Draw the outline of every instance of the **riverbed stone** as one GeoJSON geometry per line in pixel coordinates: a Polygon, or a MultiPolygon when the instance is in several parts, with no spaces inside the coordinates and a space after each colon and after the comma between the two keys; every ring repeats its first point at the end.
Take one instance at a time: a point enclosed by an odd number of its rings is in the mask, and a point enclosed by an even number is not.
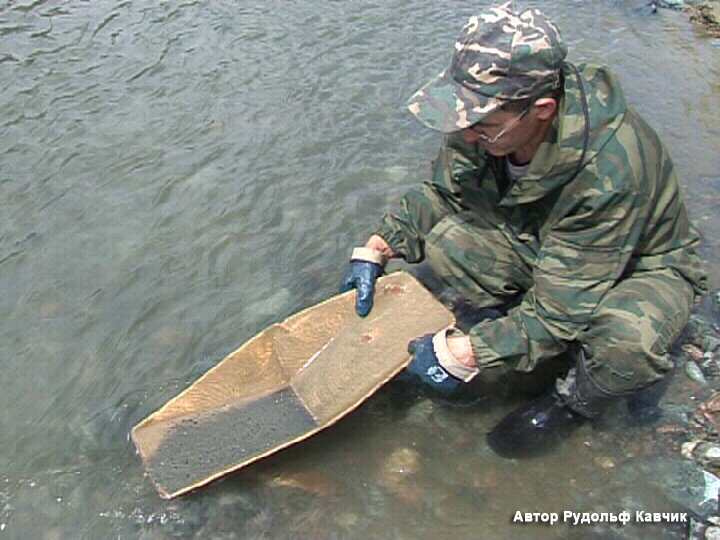
{"type": "Polygon", "coordinates": [[[720,478],[709,472],[693,461],[679,458],[661,458],[641,465],[642,472],[651,483],[664,492],[669,499],[680,507],[688,510],[703,518],[713,515],[717,512],[718,498],[718,493],[720,489],[720,478]]]}
{"type": "Polygon", "coordinates": [[[422,490],[414,477],[420,469],[421,465],[421,456],[416,450],[406,447],[398,447],[392,451],[381,467],[379,474],[378,483],[390,493],[407,503],[418,503],[422,496],[422,490]]]}
{"type": "Polygon", "coordinates": [[[692,380],[704,386],[708,386],[708,383],[703,372],[695,361],[689,359],[685,367],[685,371],[688,377],[692,380]]]}
{"type": "Polygon", "coordinates": [[[715,472],[720,471],[720,444],[707,441],[693,441],[682,444],[682,453],[686,458],[695,460],[702,466],[715,472]]]}
{"type": "Polygon", "coordinates": [[[654,0],[652,3],[656,5],[657,7],[676,10],[681,10],[687,8],[687,3],[683,0],[654,0]]]}
{"type": "Polygon", "coordinates": [[[605,456],[596,456],[593,461],[596,465],[603,469],[612,469],[616,466],[615,462],[611,457],[605,456]]]}
{"type": "Polygon", "coordinates": [[[708,0],[695,7],[693,17],[695,21],[703,25],[713,35],[720,36],[720,3],[715,0],[708,0]]]}

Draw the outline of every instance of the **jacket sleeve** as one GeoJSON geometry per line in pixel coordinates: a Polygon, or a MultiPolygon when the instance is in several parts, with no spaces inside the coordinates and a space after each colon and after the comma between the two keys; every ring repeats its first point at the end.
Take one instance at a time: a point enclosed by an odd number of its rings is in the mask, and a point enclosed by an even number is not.
{"type": "Polygon", "coordinates": [[[425,182],[418,188],[411,189],[401,200],[398,208],[392,212],[386,213],[373,232],[381,236],[388,244],[396,257],[400,257],[411,263],[421,262],[425,256],[424,249],[425,235],[444,217],[462,210],[461,194],[456,178],[459,173],[473,167],[471,158],[464,154],[462,150],[451,143],[451,136],[446,136],[437,158],[433,163],[431,180],[425,182]]]}
{"type": "Polygon", "coordinates": [[[479,367],[490,367],[504,363],[519,371],[532,371],[541,360],[561,353],[587,326],[591,315],[605,294],[621,276],[628,263],[645,222],[646,195],[632,190],[612,191],[580,197],[547,234],[542,243],[534,272],[533,284],[517,307],[511,309],[506,317],[490,321],[483,321],[471,329],[470,334],[474,355],[479,367]]]}

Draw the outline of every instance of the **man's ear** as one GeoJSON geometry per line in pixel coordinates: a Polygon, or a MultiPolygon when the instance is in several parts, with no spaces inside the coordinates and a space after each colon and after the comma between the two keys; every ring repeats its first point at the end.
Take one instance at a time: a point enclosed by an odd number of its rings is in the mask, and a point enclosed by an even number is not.
{"type": "Polygon", "coordinates": [[[553,116],[557,109],[557,103],[555,99],[551,97],[542,97],[537,99],[534,103],[535,113],[538,119],[543,120],[548,120],[553,116]]]}

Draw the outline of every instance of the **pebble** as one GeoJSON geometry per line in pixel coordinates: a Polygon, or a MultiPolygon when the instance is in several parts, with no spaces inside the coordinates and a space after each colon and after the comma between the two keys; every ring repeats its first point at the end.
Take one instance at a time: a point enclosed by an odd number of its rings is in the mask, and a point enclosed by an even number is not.
{"type": "Polygon", "coordinates": [[[703,358],[704,354],[701,348],[695,345],[691,344],[684,344],[682,347],[683,352],[684,352],[689,356],[691,360],[697,361],[703,358]]]}
{"type": "Polygon", "coordinates": [[[274,476],[270,479],[269,484],[275,487],[286,487],[298,489],[311,494],[323,496],[328,496],[334,494],[337,489],[337,483],[330,477],[322,473],[311,471],[283,473],[274,476]]]}
{"type": "Polygon", "coordinates": [[[357,523],[359,519],[357,515],[351,512],[343,512],[336,517],[336,523],[342,528],[346,530],[352,529],[357,523]]]}
{"type": "Polygon", "coordinates": [[[419,471],[421,463],[421,458],[419,453],[411,448],[401,447],[393,451],[381,467],[378,483],[382,486],[390,493],[408,503],[416,503],[422,498],[422,491],[413,477],[419,471]]]}
{"type": "MultiPolygon", "coordinates": [[[[704,344],[706,351],[706,355],[708,351],[709,352],[714,352],[720,345],[720,339],[708,335],[705,339],[704,344]]],[[[716,40],[720,42],[720,39],[716,40]]]]}
{"type": "Polygon", "coordinates": [[[405,447],[398,448],[391,453],[383,468],[383,472],[386,474],[398,474],[402,475],[413,474],[419,470],[420,460],[420,454],[415,450],[405,447]]]}
{"type": "Polygon", "coordinates": [[[609,457],[604,456],[594,457],[594,463],[600,467],[604,469],[613,469],[616,465],[613,459],[609,457]]]}
{"type": "Polygon", "coordinates": [[[715,443],[704,441],[693,441],[682,444],[682,453],[684,457],[695,460],[700,464],[705,467],[720,468],[720,445],[715,443]]]}
{"type": "Polygon", "coordinates": [[[720,413],[720,394],[714,394],[711,398],[706,401],[702,406],[703,410],[704,410],[710,413],[720,413]]]}
{"type": "Polygon", "coordinates": [[[654,4],[655,4],[659,7],[669,9],[674,9],[678,10],[683,9],[686,5],[684,0],[655,0],[654,4]]]}
{"type": "Polygon", "coordinates": [[[422,399],[412,405],[407,414],[405,422],[410,425],[419,425],[425,427],[431,422],[431,418],[435,411],[435,407],[432,401],[428,399],[422,399]]]}
{"type": "Polygon", "coordinates": [[[701,370],[695,362],[691,360],[688,360],[685,371],[687,375],[690,379],[703,385],[707,385],[708,384],[701,370]]]}

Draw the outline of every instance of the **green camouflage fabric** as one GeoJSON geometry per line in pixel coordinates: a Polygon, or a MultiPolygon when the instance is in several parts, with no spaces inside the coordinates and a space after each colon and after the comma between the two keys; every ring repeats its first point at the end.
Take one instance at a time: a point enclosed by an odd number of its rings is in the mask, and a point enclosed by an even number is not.
{"type": "Polygon", "coordinates": [[[559,75],[567,50],[558,29],[538,9],[529,9],[519,14],[512,11],[508,3],[471,18],[462,29],[449,67],[410,98],[408,108],[418,119],[430,128],[445,132],[450,132],[465,128],[481,120],[507,101],[520,100],[540,95],[558,87],[560,83],[559,75]]]}
{"type": "Polygon", "coordinates": [[[589,372],[600,387],[612,392],[628,392],[657,380],[672,367],[666,349],[687,321],[693,296],[707,291],[702,263],[695,252],[700,237],[689,221],[671,159],[655,131],[626,103],[617,78],[609,69],[589,64],[578,66],[589,107],[589,143],[579,173],[575,175],[582,154],[585,120],[573,65],[564,64],[564,94],[554,121],[523,177],[510,184],[503,159],[488,155],[480,144],[464,142],[460,132],[447,134],[429,180],[406,194],[397,210],[385,215],[375,232],[384,238],[396,255],[414,263],[426,259],[438,275],[465,298],[480,307],[516,303],[506,317],[481,322],[469,331],[476,362],[481,368],[502,367],[528,372],[578,341],[584,346],[589,372]]]}

